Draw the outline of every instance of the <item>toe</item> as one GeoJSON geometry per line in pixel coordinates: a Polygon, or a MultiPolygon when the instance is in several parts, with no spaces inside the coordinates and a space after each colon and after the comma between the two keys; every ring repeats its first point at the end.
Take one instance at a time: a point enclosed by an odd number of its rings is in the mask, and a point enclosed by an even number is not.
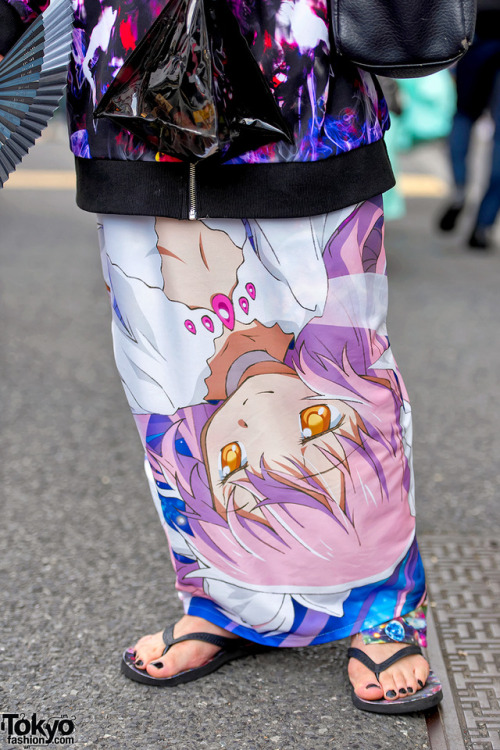
{"type": "Polygon", "coordinates": [[[142,643],[136,645],[135,652],[135,666],[140,669],[145,669],[150,662],[157,660],[161,657],[165,648],[162,638],[152,637],[148,639],[141,639],[142,643]]]}
{"type": "Polygon", "coordinates": [[[417,680],[414,674],[411,674],[406,676],[406,689],[408,694],[414,694],[420,687],[417,682],[417,680]]]}
{"type": "Polygon", "coordinates": [[[429,665],[423,659],[422,662],[415,666],[414,673],[414,677],[417,683],[416,690],[423,688],[425,685],[430,672],[429,665]]]}
{"type": "Polygon", "coordinates": [[[166,667],[164,659],[158,659],[158,660],[150,662],[145,668],[148,674],[154,677],[160,678],[173,676],[176,673],[169,666],[168,661],[166,667]]]}
{"type": "Polygon", "coordinates": [[[382,687],[378,683],[371,681],[364,681],[353,686],[355,692],[358,697],[364,700],[377,700],[382,699],[384,695],[382,687]]]}
{"type": "Polygon", "coordinates": [[[151,676],[161,678],[170,677],[187,670],[184,660],[178,658],[179,652],[178,646],[175,648],[171,648],[168,653],[159,658],[154,659],[147,665],[146,670],[151,676]]]}
{"type": "Polygon", "coordinates": [[[350,659],[348,666],[348,673],[350,681],[357,696],[364,700],[378,700],[383,698],[383,691],[374,674],[356,659],[350,659]]]}
{"type": "Polygon", "coordinates": [[[388,673],[380,675],[380,682],[383,692],[383,697],[388,700],[391,701],[397,700],[399,696],[399,692],[393,677],[392,673],[388,673]]]}
{"type": "Polygon", "coordinates": [[[396,693],[398,698],[405,697],[408,693],[407,689],[408,681],[408,676],[406,670],[400,669],[395,669],[392,674],[395,686],[396,693]]]}

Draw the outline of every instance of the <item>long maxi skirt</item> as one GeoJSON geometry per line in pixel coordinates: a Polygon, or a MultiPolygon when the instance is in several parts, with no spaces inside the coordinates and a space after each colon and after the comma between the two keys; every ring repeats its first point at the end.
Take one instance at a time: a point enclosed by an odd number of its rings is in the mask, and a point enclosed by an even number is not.
{"type": "Polygon", "coordinates": [[[179,594],[187,614],[200,616],[251,640],[274,646],[300,646],[337,640],[413,611],[425,598],[425,577],[415,537],[414,494],[411,447],[412,427],[409,400],[390,347],[386,327],[387,287],[382,201],[379,197],[342,210],[308,218],[259,220],[221,219],[182,221],[166,218],[102,215],[98,217],[103,269],[111,301],[114,350],[119,373],[145,449],[151,491],[169,543],[179,594]]]}

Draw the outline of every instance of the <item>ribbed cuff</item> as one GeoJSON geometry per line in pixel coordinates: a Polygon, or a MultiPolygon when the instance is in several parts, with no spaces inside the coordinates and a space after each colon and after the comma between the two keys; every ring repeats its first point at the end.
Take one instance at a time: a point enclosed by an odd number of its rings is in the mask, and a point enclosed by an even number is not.
{"type": "MultiPolygon", "coordinates": [[[[215,165],[201,164],[196,167],[196,218],[289,218],[316,215],[343,208],[378,195],[393,187],[395,182],[384,141],[379,141],[320,161],[264,164],[215,165]]],[[[76,157],[77,185],[77,204],[84,210],[96,213],[160,216],[181,219],[189,218],[189,204],[191,199],[189,165],[185,163],[91,159],[76,157]]]]}
{"type": "Polygon", "coordinates": [[[18,14],[11,5],[4,0],[0,0],[0,54],[5,55],[22,34],[25,28],[18,14]]]}

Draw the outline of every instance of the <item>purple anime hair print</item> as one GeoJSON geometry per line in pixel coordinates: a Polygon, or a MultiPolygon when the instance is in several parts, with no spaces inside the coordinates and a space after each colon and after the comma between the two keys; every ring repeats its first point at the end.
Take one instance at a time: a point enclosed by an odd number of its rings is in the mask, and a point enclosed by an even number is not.
{"type": "Polygon", "coordinates": [[[145,447],[152,494],[169,540],[177,587],[188,612],[191,600],[212,602],[229,622],[270,636],[290,631],[298,606],[340,621],[352,593],[362,587],[377,586],[394,576],[414,543],[413,475],[411,461],[411,413],[405,388],[392,354],[385,325],[387,294],[381,198],[344,210],[308,219],[179,222],[169,219],[114,217],[121,224],[119,233],[110,217],[103,217],[103,264],[113,306],[115,351],[121,376],[145,447]],[[144,231],[149,239],[143,242],[148,271],[139,280],[137,260],[125,247],[144,231]],[[146,323],[142,311],[144,294],[150,306],[146,323]],[[158,332],[168,316],[168,340],[158,332]]]}

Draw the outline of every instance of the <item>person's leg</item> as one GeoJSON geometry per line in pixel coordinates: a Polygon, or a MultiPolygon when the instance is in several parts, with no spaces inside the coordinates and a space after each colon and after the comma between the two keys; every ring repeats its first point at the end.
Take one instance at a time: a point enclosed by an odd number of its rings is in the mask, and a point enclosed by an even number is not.
{"type": "Polygon", "coordinates": [[[451,231],[455,226],[458,218],[464,207],[466,194],[467,166],[467,158],[474,121],[467,115],[457,111],[454,116],[452,128],[449,139],[449,148],[453,179],[453,186],[449,202],[439,221],[439,226],[442,231],[451,231]]]}
{"type": "Polygon", "coordinates": [[[467,158],[474,121],[467,115],[457,111],[453,120],[453,124],[449,140],[450,157],[455,191],[458,200],[464,201],[465,197],[465,189],[467,178],[467,158]]]}
{"type": "MultiPolygon", "coordinates": [[[[125,392],[138,426],[147,420],[158,421],[166,419],[162,415],[173,409],[165,384],[168,379],[166,372],[170,365],[159,354],[158,330],[168,331],[168,325],[172,326],[171,336],[172,340],[171,352],[172,362],[176,361],[175,349],[178,344],[178,333],[172,316],[168,317],[167,302],[162,290],[163,281],[160,270],[160,256],[156,249],[155,219],[151,217],[98,216],[98,225],[103,273],[113,310],[112,327],[115,356],[125,392]]],[[[165,677],[205,664],[219,651],[219,647],[200,641],[188,641],[174,645],[162,658],[165,647],[161,631],[145,636],[135,644],[137,667],[156,677],[165,677]]],[[[174,637],[178,637],[195,632],[205,632],[232,637],[231,633],[204,618],[185,615],[175,625],[174,637]]],[[[146,472],[151,483],[155,502],[160,502],[149,464],[146,472]]],[[[162,489],[166,505],[169,492],[162,489]]],[[[141,433],[145,445],[148,438],[141,433]]]]}
{"type": "Polygon", "coordinates": [[[474,229],[469,240],[469,246],[478,249],[487,249],[491,243],[490,233],[500,210],[500,72],[497,76],[495,95],[491,110],[495,125],[491,159],[491,173],[487,189],[480,205],[474,229]]]}
{"type": "Polygon", "coordinates": [[[488,105],[493,88],[497,68],[498,44],[495,40],[483,40],[476,37],[474,44],[469,52],[459,63],[456,70],[457,106],[449,139],[449,149],[453,180],[453,185],[450,199],[439,221],[439,228],[443,231],[451,231],[455,226],[465,204],[467,179],[467,159],[473,126],[488,105]]]}

